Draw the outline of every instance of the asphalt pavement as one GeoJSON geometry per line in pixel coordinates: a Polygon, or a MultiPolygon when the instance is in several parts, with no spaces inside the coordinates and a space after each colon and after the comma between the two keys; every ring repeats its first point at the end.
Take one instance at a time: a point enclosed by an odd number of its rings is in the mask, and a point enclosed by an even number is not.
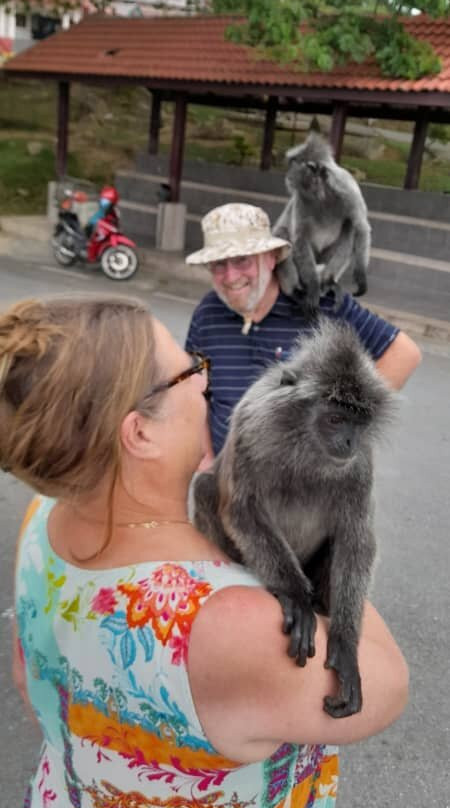
{"type": "MultiPolygon", "coordinates": [[[[450,344],[444,339],[437,341],[418,337],[425,359],[402,393],[398,421],[377,458],[377,533],[379,541],[379,556],[372,598],[393,631],[411,667],[411,698],[405,714],[395,725],[377,737],[342,750],[339,808],[450,808],[447,770],[450,750],[450,704],[448,693],[450,663],[448,617],[450,612],[449,551],[450,430],[449,425],[450,374],[450,344]]],[[[39,735],[27,717],[10,681],[10,634],[15,536],[30,492],[8,475],[0,474],[0,686],[3,699],[0,726],[0,807],[20,808],[27,779],[33,770],[38,751],[39,735]]],[[[115,285],[99,274],[83,269],[59,270],[48,260],[40,260],[36,254],[26,261],[0,254],[0,300],[4,303],[29,295],[81,291],[110,291],[115,285]]],[[[176,277],[160,279],[147,272],[126,284],[118,284],[119,289],[148,300],[153,310],[182,343],[197,296],[191,283],[188,290],[176,277]]]]}

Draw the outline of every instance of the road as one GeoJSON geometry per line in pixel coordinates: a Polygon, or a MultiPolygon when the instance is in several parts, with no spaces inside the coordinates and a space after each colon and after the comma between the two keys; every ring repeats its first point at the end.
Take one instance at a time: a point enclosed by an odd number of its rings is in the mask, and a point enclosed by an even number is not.
{"type": "MultiPolygon", "coordinates": [[[[450,808],[450,796],[446,781],[450,748],[449,649],[448,617],[450,613],[449,554],[450,431],[449,426],[450,377],[450,346],[430,343],[422,345],[425,359],[402,395],[399,420],[388,442],[379,452],[377,466],[377,532],[380,548],[372,598],[391,627],[409,662],[411,674],[411,699],[405,715],[394,726],[381,735],[343,750],[338,808],[450,808]]],[[[3,715],[0,724],[0,806],[20,808],[26,782],[38,754],[39,735],[24,713],[9,677],[13,558],[15,537],[29,492],[7,475],[0,474],[0,668],[3,715]]],[[[81,291],[111,291],[111,282],[91,273],[57,270],[49,265],[19,261],[0,256],[0,299],[3,304],[26,296],[81,291]]],[[[145,298],[181,342],[195,302],[159,288],[146,275],[118,289],[145,298]]]]}

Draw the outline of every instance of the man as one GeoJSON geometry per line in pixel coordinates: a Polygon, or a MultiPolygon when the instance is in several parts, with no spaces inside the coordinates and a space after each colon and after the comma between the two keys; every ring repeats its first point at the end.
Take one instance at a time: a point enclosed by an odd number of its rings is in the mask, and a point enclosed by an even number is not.
{"type": "MultiPolygon", "coordinates": [[[[212,359],[210,386],[211,396],[209,414],[211,447],[202,464],[204,469],[220,450],[227,434],[229,418],[233,408],[250,385],[271,362],[288,357],[295,340],[312,326],[295,302],[280,292],[275,266],[291,252],[289,242],[271,235],[269,218],[262,209],[247,204],[231,203],[211,210],[202,220],[204,247],[186,258],[188,264],[206,265],[212,274],[213,290],[206,295],[193,313],[186,341],[186,349],[200,351],[212,359]]],[[[379,371],[393,388],[400,389],[420,362],[421,351],[406,334],[360,305],[349,294],[345,294],[341,305],[336,312],[333,292],[320,300],[320,314],[350,323],[375,361],[379,371]]]]}

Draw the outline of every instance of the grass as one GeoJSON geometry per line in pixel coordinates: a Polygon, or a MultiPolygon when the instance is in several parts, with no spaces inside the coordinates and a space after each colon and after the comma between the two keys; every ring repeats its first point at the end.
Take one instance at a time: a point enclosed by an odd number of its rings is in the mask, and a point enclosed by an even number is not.
{"type": "MultiPolygon", "coordinates": [[[[47,183],[54,178],[54,151],[52,145],[43,145],[38,155],[33,155],[28,152],[26,140],[19,138],[0,140],[0,212],[7,214],[32,214],[42,212],[46,209],[47,193],[47,183]]],[[[79,166],[75,155],[71,155],[69,162],[69,173],[75,176],[79,176],[79,166]]]]}
{"type": "MultiPolygon", "coordinates": [[[[0,213],[41,213],[45,211],[47,182],[55,177],[56,111],[56,88],[52,82],[0,82],[0,213]]],[[[133,167],[136,154],[147,147],[151,95],[143,88],[106,89],[72,85],[70,102],[69,151],[68,173],[99,185],[113,180],[115,171],[133,167]]],[[[247,118],[237,111],[190,105],[188,110],[185,158],[189,159],[258,166],[263,130],[262,121],[247,118]]],[[[370,182],[402,187],[409,146],[404,143],[386,141],[384,158],[369,160],[352,153],[351,145],[344,142],[343,165],[370,182]]],[[[425,156],[420,186],[423,190],[450,191],[450,163],[431,159],[425,156]]],[[[285,150],[305,137],[299,132],[277,129],[274,147],[275,167],[283,171],[285,150]]],[[[164,103],[162,107],[161,152],[169,150],[172,133],[173,104],[164,103]]]]}

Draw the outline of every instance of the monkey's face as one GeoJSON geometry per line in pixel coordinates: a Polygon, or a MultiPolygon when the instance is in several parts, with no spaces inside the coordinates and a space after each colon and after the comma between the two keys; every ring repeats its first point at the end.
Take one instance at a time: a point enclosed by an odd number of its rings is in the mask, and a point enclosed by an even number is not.
{"type": "Polygon", "coordinates": [[[328,189],[328,167],[322,162],[311,159],[306,159],[292,158],[289,162],[288,170],[286,176],[286,184],[290,193],[298,192],[302,198],[322,202],[326,200],[328,189]]]}
{"type": "Polygon", "coordinates": [[[278,424],[292,436],[298,433],[300,441],[304,441],[306,434],[311,447],[315,445],[315,451],[333,461],[333,465],[344,465],[356,456],[364,439],[369,434],[371,418],[365,409],[354,404],[322,398],[318,400],[305,380],[304,375],[298,368],[285,367],[280,377],[277,419],[278,424]],[[301,418],[299,419],[299,406],[301,410],[301,418]]]}
{"type": "Polygon", "coordinates": [[[329,458],[338,463],[346,463],[356,456],[368,427],[369,421],[368,414],[354,406],[351,407],[328,401],[318,406],[315,424],[319,441],[329,458]]]}

